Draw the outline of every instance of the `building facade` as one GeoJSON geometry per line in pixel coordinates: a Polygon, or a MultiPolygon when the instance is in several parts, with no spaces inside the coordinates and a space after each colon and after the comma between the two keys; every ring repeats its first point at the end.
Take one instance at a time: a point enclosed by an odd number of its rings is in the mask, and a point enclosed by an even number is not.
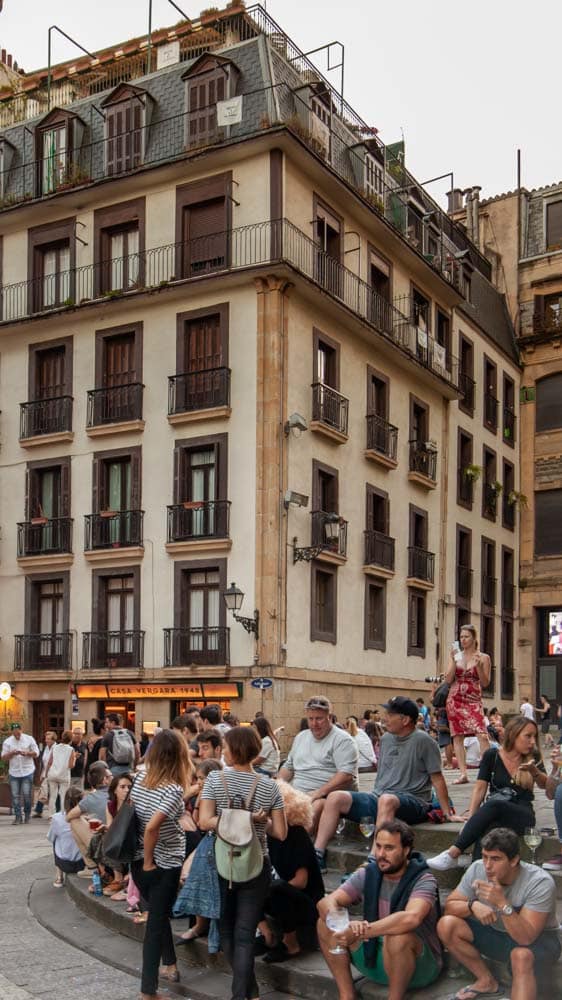
{"type": "Polygon", "coordinates": [[[424,678],[440,671],[458,627],[471,618],[482,629],[484,645],[500,667],[491,696],[512,699],[518,550],[512,496],[520,490],[517,454],[520,372],[511,322],[486,258],[408,173],[401,150],[384,145],[263,10],[230,9],[106,53],[55,68],[47,85],[41,74],[22,77],[22,92],[0,100],[2,173],[0,391],[2,400],[0,672],[29,714],[35,733],[119,709],[137,731],[168,721],[188,703],[220,702],[245,719],[259,707],[294,729],[306,697],[321,689],[340,714],[380,702],[392,693],[429,690],[424,678]]]}

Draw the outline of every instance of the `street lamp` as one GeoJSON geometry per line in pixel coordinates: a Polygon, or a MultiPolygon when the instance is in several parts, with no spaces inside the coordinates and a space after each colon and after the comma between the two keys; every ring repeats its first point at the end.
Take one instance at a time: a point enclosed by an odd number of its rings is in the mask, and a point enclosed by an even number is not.
{"type": "Polygon", "coordinates": [[[297,536],[293,537],[293,563],[300,561],[310,562],[318,557],[320,553],[328,549],[333,551],[335,544],[339,544],[340,527],[342,522],[340,515],[334,512],[328,512],[323,515],[321,523],[321,528],[322,540],[313,545],[299,548],[297,536]]]}
{"type": "Polygon", "coordinates": [[[259,611],[255,609],[253,618],[245,617],[237,614],[241,607],[245,596],[243,591],[233,582],[223,595],[227,609],[231,612],[235,620],[239,622],[248,633],[254,633],[256,641],[259,639],[259,611]]]}

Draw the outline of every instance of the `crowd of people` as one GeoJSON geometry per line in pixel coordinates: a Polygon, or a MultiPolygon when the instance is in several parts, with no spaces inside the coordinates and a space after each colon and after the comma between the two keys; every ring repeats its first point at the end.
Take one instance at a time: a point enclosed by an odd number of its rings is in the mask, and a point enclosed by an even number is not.
{"type": "Polygon", "coordinates": [[[89,740],[81,732],[45,735],[44,751],[16,725],[1,752],[9,763],[15,825],[28,822],[32,815],[32,784],[36,760],[40,759],[42,816],[51,818],[48,835],[53,847],[57,890],[69,875],[88,878],[93,892],[99,879],[102,893],[145,925],[140,1000],[157,1000],[161,984],[180,980],[171,916],[187,919],[182,944],[206,937],[210,953],[222,950],[232,969],[232,1000],[258,1000],[255,956],[269,964],[294,959],[301,953],[319,948],[337,984],[340,1000],[355,997],[351,968],[388,989],[389,1000],[401,1000],[408,989],[430,985],[441,974],[445,948],[474,975],[474,983],[457,993],[457,1000],[502,996],[503,989],[485,958],[511,963],[513,1000],[535,1000],[538,976],[560,957],[555,885],[549,871],[562,871],[562,754],[555,740],[549,774],[541,754],[539,724],[524,711],[505,724],[497,711],[484,712],[480,698],[490,661],[478,651],[475,632],[467,627],[461,631],[461,655],[452,654],[445,682],[450,688],[437,708],[398,694],[377,709],[338,722],[325,695],[308,698],[301,727],[283,761],[279,741],[282,732],[259,712],[251,725],[241,725],[215,705],[192,709],[138,744],[118,715],[96,720],[89,740]],[[333,892],[326,894],[327,849],[342,823],[372,824],[376,832],[368,859],[333,892]],[[533,801],[535,785],[553,801],[561,852],[541,867],[521,861],[519,837],[535,823],[533,801]],[[463,784],[471,759],[463,740],[477,739],[479,765],[467,814],[456,814],[442,770],[457,764],[463,784]],[[414,849],[414,827],[428,820],[459,823],[459,832],[448,849],[428,859],[414,849]],[[134,822],[135,838],[131,855],[118,860],[110,848],[110,834],[134,822]],[[459,868],[459,883],[441,910],[436,872],[459,868]],[[358,774],[373,771],[372,792],[359,790],[358,774]],[[351,907],[361,908],[361,916],[348,915],[351,907]]]}

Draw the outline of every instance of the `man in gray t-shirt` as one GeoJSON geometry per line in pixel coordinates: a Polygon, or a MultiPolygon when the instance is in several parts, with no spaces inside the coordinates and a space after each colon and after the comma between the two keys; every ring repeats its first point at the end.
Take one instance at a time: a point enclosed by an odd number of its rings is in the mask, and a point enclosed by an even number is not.
{"type": "Polygon", "coordinates": [[[557,929],[555,882],[551,876],[536,866],[521,862],[519,854],[519,838],[515,832],[506,828],[495,828],[482,838],[482,861],[476,861],[466,871],[458,887],[447,898],[444,915],[438,925],[438,934],[443,944],[477,979],[467,990],[477,995],[490,996],[501,990],[498,981],[481,956],[501,962],[510,962],[513,978],[511,1000],[533,1000],[536,996],[535,967],[542,972],[558,960],[561,950],[557,929]]]}
{"type": "Polygon", "coordinates": [[[419,709],[415,702],[407,697],[398,696],[385,703],[387,732],[382,737],[375,784],[373,793],[338,791],[329,795],[319,823],[315,846],[321,869],[326,870],[325,855],[327,844],[333,836],[342,815],[357,823],[366,816],[379,823],[397,818],[411,825],[424,821],[431,807],[432,785],[435,789],[444,815],[448,819],[450,815],[448,791],[441,769],[441,756],[437,743],[424,731],[417,728],[419,709]]]}
{"type": "Polygon", "coordinates": [[[358,752],[356,743],[349,734],[333,725],[330,719],[331,705],[328,699],[323,696],[314,696],[307,701],[305,708],[309,728],[301,732],[295,737],[288,757],[280,771],[278,777],[293,784],[295,788],[307,793],[311,799],[316,823],[322,811],[328,795],[338,789],[357,787],[358,752]]]}

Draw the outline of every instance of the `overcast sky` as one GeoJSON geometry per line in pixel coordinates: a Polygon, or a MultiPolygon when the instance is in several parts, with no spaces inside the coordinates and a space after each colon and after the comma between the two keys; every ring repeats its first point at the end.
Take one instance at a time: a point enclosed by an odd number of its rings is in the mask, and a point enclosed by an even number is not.
{"type": "MultiPolygon", "coordinates": [[[[560,127],[560,40],[562,32],[562,4],[557,0],[473,0],[466,5],[458,0],[394,0],[267,0],[268,12],[304,51],[337,40],[345,45],[345,97],[368,124],[377,127],[384,142],[397,141],[405,133],[407,166],[421,182],[453,170],[455,186],[482,185],[484,198],[513,188],[516,183],[516,149],[522,148],[522,183],[531,188],[562,180],[562,131],[560,127]]],[[[148,0],[5,0],[0,19],[0,46],[7,49],[28,72],[47,65],[47,28],[54,22],[92,52],[147,31],[148,0]]],[[[174,24],[180,16],[166,0],[153,0],[153,26],[174,24]]],[[[54,32],[53,62],[73,57],[77,51],[54,32]]],[[[193,18],[212,1],[177,2],[193,18]]],[[[428,188],[441,202],[448,183],[437,183],[428,188]]],[[[313,57],[321,68],[326,68],[325,53],[313,57]]],[[[339,69],[328,75],[339,86],[339,69]]],[[[211,0],[220,8],[226,0],[211,0]]]]}

